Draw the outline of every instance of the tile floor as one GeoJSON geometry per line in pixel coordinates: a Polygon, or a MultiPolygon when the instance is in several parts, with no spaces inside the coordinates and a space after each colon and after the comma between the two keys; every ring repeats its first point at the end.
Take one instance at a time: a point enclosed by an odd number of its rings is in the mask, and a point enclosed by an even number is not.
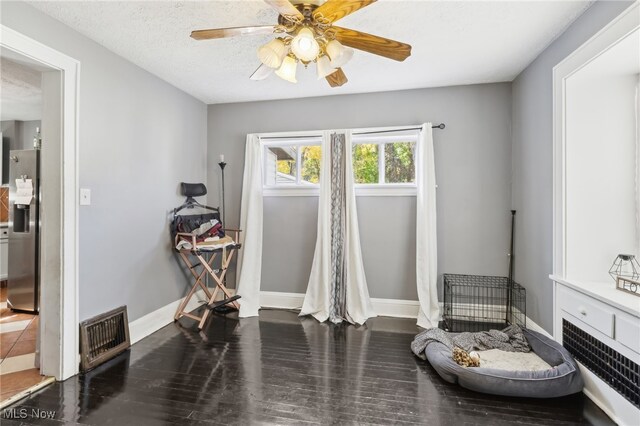
{"type": "Polygon", "coordinates": [[[40,375],[39,369],[35,367],[35,356],[37,332],[39,316],[25,313],[16,313],[7,308],[6,297],[6,287],[1,287],[0,292],[0,404],[7,399],[43,381],[46,377],[40,375]]]}

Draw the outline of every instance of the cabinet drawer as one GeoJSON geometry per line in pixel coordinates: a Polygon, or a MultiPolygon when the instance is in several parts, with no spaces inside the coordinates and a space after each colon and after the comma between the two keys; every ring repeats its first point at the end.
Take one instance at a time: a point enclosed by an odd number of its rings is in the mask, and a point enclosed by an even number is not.
{"type": "Polygon", "coordinates": [[[625,346],[634,351],[640,353],[640,325],[637,318],[628,317],[626,316],[618,315],[616,318],[616,322],[615,339],[625,346]]]}
{"type": "Polygon", "coordinates": [[[568,289],[560,288],[558,291],[558,302],[561,309],[595,329],[612,338],[614,337],[614,324],[615,316],[612,308],[589,297],[568,289]]]}

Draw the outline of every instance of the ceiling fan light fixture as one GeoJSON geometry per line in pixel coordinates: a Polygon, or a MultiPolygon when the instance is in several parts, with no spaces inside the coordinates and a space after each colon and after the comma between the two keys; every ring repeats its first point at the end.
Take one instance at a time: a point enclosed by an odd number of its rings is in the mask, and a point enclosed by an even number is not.
{"type": "Polygon", "coordinates": [[[276,69],[280,67],[288,52],[287,46],[281,38],[275,38],[258,49],[258,58],[263,64],[270,68],[276,69]]]}
{"type": "Polygon", "coordinates": [[[296,77],[297,65],[297,60],[290,56],[286,56],[282,62],[282,64],[279,69],[275,71],[276,75],[285,80],[292,83],[297,83],[296,77]]]}
{"type": "Polygon", "coordinates": [[[354,54],[354,50],[348,47],[343,46],[338,40],[332,40],[327,44],[326,49],[327,53],[331,59],[331,66],[335,68],[341,67],[351,60],[354,54]]]}
{"type": "Polygon", "coordinates": [[[264,0],[278,14],[276,22],[271,25],[259,25],[191,30],[191,38],[195,40],[211,40],[239,36],[262,35],[270,35],[275,38],[257,49],[257,56],[262,64],[251,76],[251,80],[261,80],[273,73],[290,82],[296,82],[297,65],[300,61],[306,70],[311,62],[315,62],[317,75],[325,78],[331,87],[341,87],[349,81],[341,67],[352,59],[355,49],[401,62],[411,56],[411,45],[394,40],[334,25],[335,22],[376,2],[376,0],[264,0]]]}
{"type": "Polygon", "coordinates": [[[323,55],[316,60],[316,65],[318,80],[322,79],[331,74],[337,71],[337,69],[332,67],[330,63],[329,57],[327,55],[323,55]]]}
{"type": "Polygon", "coordinates": [[[318,43],[315,39],[315,35],[311,29],[305,27],[301,29],[291,42],[291,49],[296,57],[303,61],[309,62],[316,59],[320,51],[320,47],[318,43]]]}

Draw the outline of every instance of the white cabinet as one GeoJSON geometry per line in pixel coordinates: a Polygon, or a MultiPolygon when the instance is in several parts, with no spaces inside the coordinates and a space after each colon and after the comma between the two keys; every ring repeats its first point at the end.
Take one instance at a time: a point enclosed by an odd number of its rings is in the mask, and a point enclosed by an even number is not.
{"type": "Polygon", "coordinates": [[[585,393],[615,421],[619,424],[637,426],[640,422],[640,410],[624,394],[626,390],[632,400],[638,396],[632,389],[614,386],[626,381],[637,384],[637,366],[640,362],[640,297],[627,294],[615,289],[615,285],[612,281],[599,283],[570,281],[556,276],[550,276],[554,281],[554,337],[568,349],[578,361],[585,381],[585,393]],[[581,336],[577,337],[576,330],[581,336]],[[615,385],[608,384],[607,380],[615,385]]]}

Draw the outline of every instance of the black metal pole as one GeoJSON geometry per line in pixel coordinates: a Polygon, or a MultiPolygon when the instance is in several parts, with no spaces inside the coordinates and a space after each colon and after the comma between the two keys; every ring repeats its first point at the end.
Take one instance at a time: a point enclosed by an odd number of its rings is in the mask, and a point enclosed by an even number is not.
{"type": "Polygon", "coordinates": [[[512,304],[513,284],[514,262],[514,242],[515,224],[515,220],[516,210],[511,210],[512,217],[511,220],[511,238],[510,245],[509,262],[508,279],[506,317],[507,322],[511,323],[512,315],[512,304]]]}
{"type": "Polygon", "coordinates": [[[221,169],[222,177],[222,222],[223,226],[226,226],[226,222],[225,213],[226,212],[225,205],[225,187],[224,170],[227,163],[223,161],[222,161],[218,163],[221,169]]]}

